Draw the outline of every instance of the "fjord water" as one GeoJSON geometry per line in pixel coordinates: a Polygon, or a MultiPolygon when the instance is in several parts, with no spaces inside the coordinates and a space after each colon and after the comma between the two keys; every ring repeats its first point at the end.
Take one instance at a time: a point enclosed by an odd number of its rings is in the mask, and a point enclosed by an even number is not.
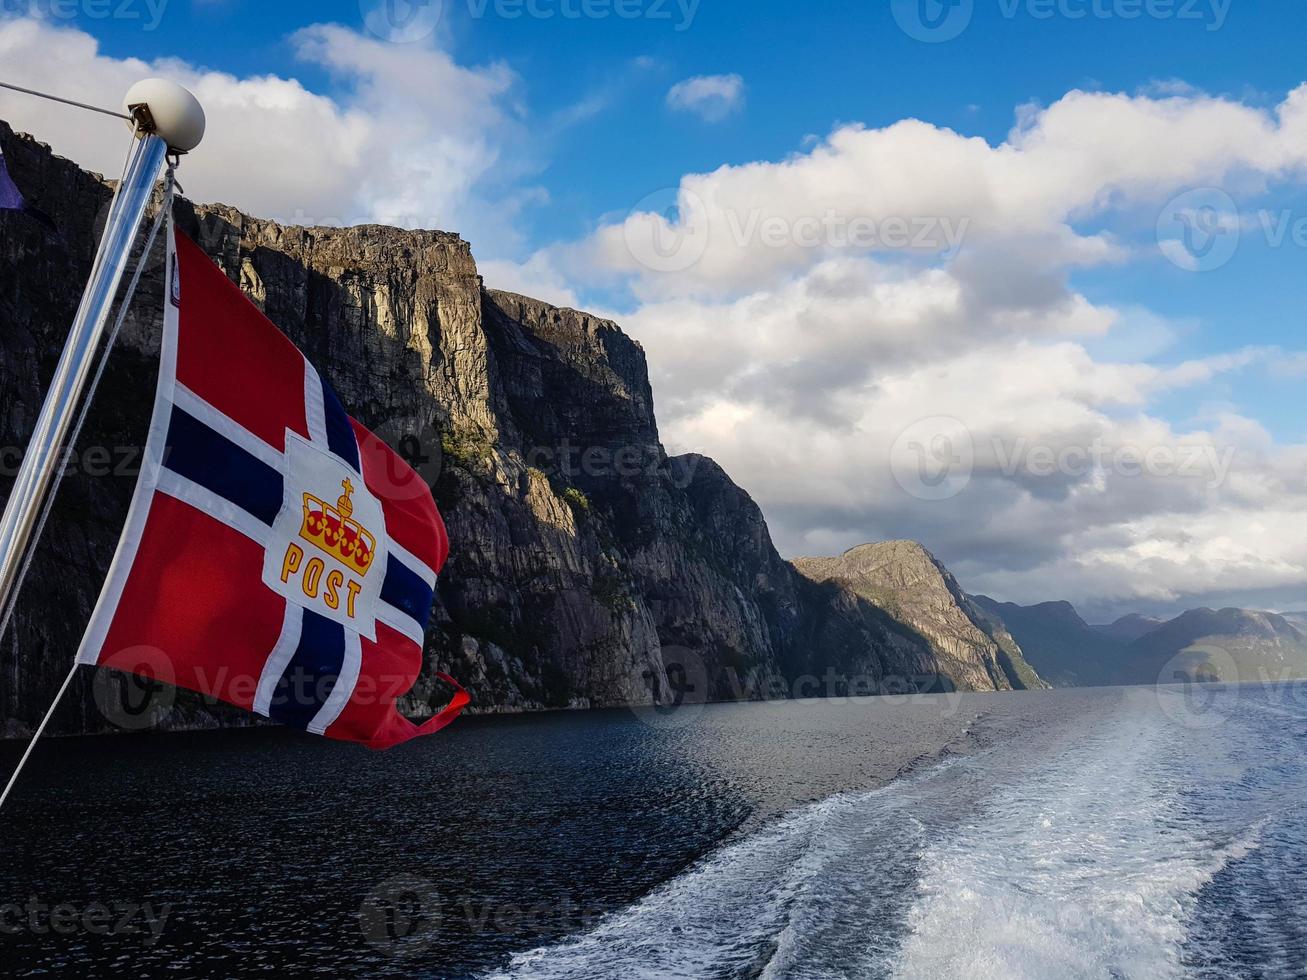
{"type": "Polygon", "coordinates": [[[504,976],[537,978],[624,977],[907,977],[1010,978],[1307,977],[1307,703],[1300,688],[1221,689],[1136,689],[1104,694],[1110,701],[1057,726],[1036,728],[870,792],[837,794],[724,847],[642,900],[580,938],[516,956],[504,976]]]}
{"type": "Polygon", "coordinates": [[[450,977],[1295,977],[1307,975],[1307,688],[1245,686],[1050,692],[702,706],[671,715],[614,711],[467,720],[438,738],[381,755],[275,730],[59,740],[43,745],[5,823],[0,869],[0,949],[6,974],[275,975],[450,977]],[[169,909],[158,935],[39,931],[19,907],[32,900],[82,909],[97,901],[169,909]]]}

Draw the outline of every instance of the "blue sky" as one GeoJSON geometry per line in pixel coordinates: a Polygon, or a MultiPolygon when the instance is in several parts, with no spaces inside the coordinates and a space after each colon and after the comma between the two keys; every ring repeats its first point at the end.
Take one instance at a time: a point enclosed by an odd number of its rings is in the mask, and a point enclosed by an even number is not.
{"type": "MultiPolygon", "coordinates": [[[[1200,88],[1271,104],[1300,82],[1302,38],[1307,35],[1307,8],[1295,3],[1234,3],[1217,31],[1209,0],[1193,9],[1200,19],[1143,19],[1005,16],[1001,0],[977,3],[970,28],[948,43],[922,44],[899,30],[887,3],[818,3],[796,7],[778,0],[745,3],[701,0],[687,29],[673,1],[666,7],[670,19],[517,18],[471,15],[477,0],[445,0],[438,34],[462,64],[505,61],[523,77],[531,116],[541,120],[601,93],[613,100],[551,163],[545,182],[591,215],[628,206],[648,188],[665,186],[686,172],[757,159],[774,159],[798,148],[806,134],[824,134],[837,122],[855,120],[878,126],[911,115],[996,141],[1012,126],[1014,107],[1032,101],[1049,103],[1073,88],[1132,90],[1158,79],[1182,79],[1200,88]],[[685,76],[737,72],[747,79],[752,110],[720,126],[703,126],[664,110],[666,86],[685,76]],[[637,58],[653,58],[659,67],[640,75],[630,70],[637,58]]],[[[246,0],[171,1],[155,31],[142,31],[136,22],[79,16],[71,20],[119,57],[174,57],[241,75],[274,72],[297,77],[313,88],[329,92],[332,80],[299,64],[285,38],[307,24],[330,21],[361,28],[360,3],[334,0],[269,4],[246,0]]],[[[547,212],[546,236],[569,216],[547,212]]],[[[1069,8],[1089,7],[1089,1],[1065,0],[1069,8]]]]}
{"type": "MultiPolygon", "coordinates": [[[[522,0],[448,0],[415,13],[422,30],[403,43],[377,42],[371,2],[257,3],[246,0],[170,0],[151,31],[145,0],[118,0],[141,17],[95,17],[94,0],[80,0],[72,18],[45,19],[62,42],[28,38],[29,74],[62,65],[57,82],[97,95],[149,68],[205,87],[211,119],[210,160],[190,166],[199,197],[216,197],[290,220],[384,220],[457,230],[471,241],[487,281],[615,315],[647,348],[666,440],[715,455],[763,504],[783,553],[830,552],[878,537],[918,536],[982,588],[1022,602],[1067,596],[1104,614],[1132,607],[1162,611],[1203,602],[1307,607],[1307,551],[1281,549],[1279,521],[1307,512],[1302,347],[1307,281],[1307,156],[1290,97],[1307,79],[1300,55],[1307,5],[1223,0],[889,0],[873,3],[580,0],[522,0]],[[850,212],[975,219],[957,255],[930,251],[722,248],[720,216],[751,208],[797,216],[829,199],[850,212]],[[1045,480],[1000,466],[1014,444],[1078,445],[1093,436],[1173,449],[1199,442],[1236,458],[1217,486],[1091,472],[1045,480]],[[889,477],[900,438],[937,404],[977,445],[974,472],[955,498],[928,501],[889,477]],[[1242,226],[1235,255],[1197,272],[1159,243],[1158,225],[1190,194],[1228,194],[1242,226]],[[669,272],[631,263],[631,233],[685,233],[696,195],[706,195],[716,238],[694,266],[669,272]],[[1262,229],[1262,215],[1302,223],[1303,240],[1274,245],[1262,229]],[[243,157],[233,131],[238,118],[264,122],[258,147],[243,157]],[[727,102],[677,101],[677,92],[730,92],[727,102]],[[80,31],[99,44],[97,60],[71,40],[80,31]],[[359,193],[330,178],[348,166],[359,193]],[[923,42],[924,15],[946,25],[923,42]]],[[[99,135],[42,130],[44,119],[26,126],[92,166],[99,135]]]]}
{"type": "MultiPolygon", "coordinates": [[[[1307,36],[1307,5],[1176,0],[1173,16],[1129,18],[1130,2],[976,2],[968,28],[945,43],[922,43],[901,30],[888,3],[816,3],[801,10],[778,0],[745,3],[701,0],[688,18],[675,1],[638,18],[569,16],[582,1],[543,0],[551,18],[532,18],[523,7],[445,0],[434,36],[464,65],[504,62],[521,77],[522,106],[542,145],[527,152],[549,199],[530,208],[518,226],[525,232],[518,255],[557,240],[581,237],[606,215],[624,212],[651,191],[675,184],[683,174],[752,161],[782,159],[843,121],[878,126],[911,116],[997,143],[1011,130],[1017,106],[1051,103],[1070,90],[1135,91],[1159,81],[1177,80],[1254,105],[1272,106],[1301,81],[1301,40],[1307,36]],[[746,108],[721,122],[709,123],[665,106],[666,89],[681,77],[737,73],[747,82],[746,108]],[[556,136],[546,135],[552,121],[594,102],[593,114],[556,136]],[[1048,11],[1087,11],[1080,20],[1048,11]]],[[[1169,352],[1198,357],[1223,348],[1229,336],[1266,344],[1293,343],[1303,328],[1307,278],[1298,273],[1307,258],[1302,249],[1269,249],[1254,235],[1231,265],[1212,276],[1189,276],[1163,263],[1083,276],[1084,288],[1094,295],[1204,321],[1169,352]]],[[[120,57],[174,57],[241,76],[272,72],[297,78],[313,90],[333,93],[334,78],[297,58],[287,39],[296,29],[326,20],[361,29],[359,2],[265,3],[242,0],[171,1],[154,31],[142,31],[138,22],[79,15],[70,21],[100,40],[106,53],[120,57]]],[[[1295,404],[1297,384],[1268,386],[1259,378],[1232,387],[1281,438],[1307,439],[1307,422],[1295,404]]],[[[1249,209],[1293,207],[1307,216],[1307,196],[1295,193],[1268,200],[1249,198],[1249,209]]]]}

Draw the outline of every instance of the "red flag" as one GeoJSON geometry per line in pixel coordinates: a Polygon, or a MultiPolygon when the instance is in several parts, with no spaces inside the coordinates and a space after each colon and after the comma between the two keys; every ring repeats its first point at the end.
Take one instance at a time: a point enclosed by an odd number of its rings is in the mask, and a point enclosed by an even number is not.
{"type": "Polygon", "coordinates": [[[448,707],[419,726],[403,717],[395,706],[419,675],[437,575],[448,555],[447,533],[426,484],[397,454],[345,412],[334,392],[304,357],[189,239],[169,235],[169,283],[159,381],[142,472],[113,564],[78,656],[80,662],[121,669],[199,691],[282,723],[379,749],[439,730],[455,718],[470,699],[450,677],[438,675],[457,690],[448,707]]]}

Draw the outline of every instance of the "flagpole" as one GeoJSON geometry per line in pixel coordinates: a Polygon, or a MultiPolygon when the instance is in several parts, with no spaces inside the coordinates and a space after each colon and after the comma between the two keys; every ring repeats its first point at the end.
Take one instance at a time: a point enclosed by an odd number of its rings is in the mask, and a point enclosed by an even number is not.
{"type": "MultiPolygon", "coordinates": [[[[176,186],[173,168],[169,166],[161,208],[155,218],[122,303],[110,331],[106,345],[99,358],[84,401],[69,436],[70,443],[75,443],[82,429],[93,398],[106,367],[109,354],[125,320],[128,308],[160,229],[170,226],[174,190],[176,186]]],[[[0,795],[0,809],[8,798],[34,749],[62,700],[78,670],[79,664],[75,659],[67,675],[45,713],[0,795]]],[[[53,491],[47,498],[36,527],[35,537],[39,538],[49,514],[54,497],[53,491]]],[[[16,580],[15,591],[21,590],[33,553],[30,549],[16,580]]],[[[0,636],[3,636],[13,610],[12,606],[0,619],[0,636]]]]}
{"type": "MultiPolygon", "coordinates": [[[[104,349],[93,382],[91,375],[134,244],[159,179],[172,154],[183,154],[197,146],[204,133],[204,110],[192,94],[179,85],[152,78],[132,86],[123,102],[134,129],[134,141],[124,174],[114,194],[105,228],[71,329],[0,523],[0,636],[8,624],[36,541],[42,531],[63,464],[67,440],[76,438],[90,405],[83,401],[89,380],[93,389],[110,351],[104,349]]],[[[0,795],[0,807],[7,800],[25,764],[76,674],[76,659],[0,795]]],[[[120,310],[110,343],[125,317],[132,291],[130,287],[120,310]]],[[[156,219],[149,244],[167,215],[162,210],[156,219]]],[[[163,208],[171,209],[172,169],[163,208]]],[[[143,267],[139,264],[131,285],[137,283],[143,267]]]]}
{"type": "Polygon", "coordinates": [[[101,340],[141,222],[166,160],[167,146],[160,137],[149,132],[138,138],[131,152],[124,177],[114,197],[90,277],[0,523],[0,609],[8,609],[17,576],[41,510],[61,461],[61,451],[101,340]]]}
{"type": "Polygon", "coordinates": [[[135,85],[127,94],[126,105],[136,128],[136,139],[122,180],[116,190],[87,285],[0,523],[0,614],[11,607],[26,553],[31,546],[42,509],[63,462],[64,443],[76,413],[141,224],[170,152],[187,152],[200,142],[204,126],[203,112],[195,98],[182,87],[155,78],[135,85]]]}

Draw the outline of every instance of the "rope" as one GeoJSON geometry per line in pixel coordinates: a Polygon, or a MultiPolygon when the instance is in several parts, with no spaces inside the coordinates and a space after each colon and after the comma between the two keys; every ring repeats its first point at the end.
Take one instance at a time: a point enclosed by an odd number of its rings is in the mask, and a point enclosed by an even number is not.
{"type": "Polygon", "coordinates": [[[0,88],[7,89],[59,103],[118,118],[130,122],[134,121],[133,117],[124,113],[95,106],[31,89],[0,81],[0,88]]]}
{"type": "Polygon", "coordinates": [[[23,755],[0,796],[0,808],[3,806],[43,732],[75,676],[79,664],[75,660],[70,670],[32,738],[26,748],[23,755]]]}

